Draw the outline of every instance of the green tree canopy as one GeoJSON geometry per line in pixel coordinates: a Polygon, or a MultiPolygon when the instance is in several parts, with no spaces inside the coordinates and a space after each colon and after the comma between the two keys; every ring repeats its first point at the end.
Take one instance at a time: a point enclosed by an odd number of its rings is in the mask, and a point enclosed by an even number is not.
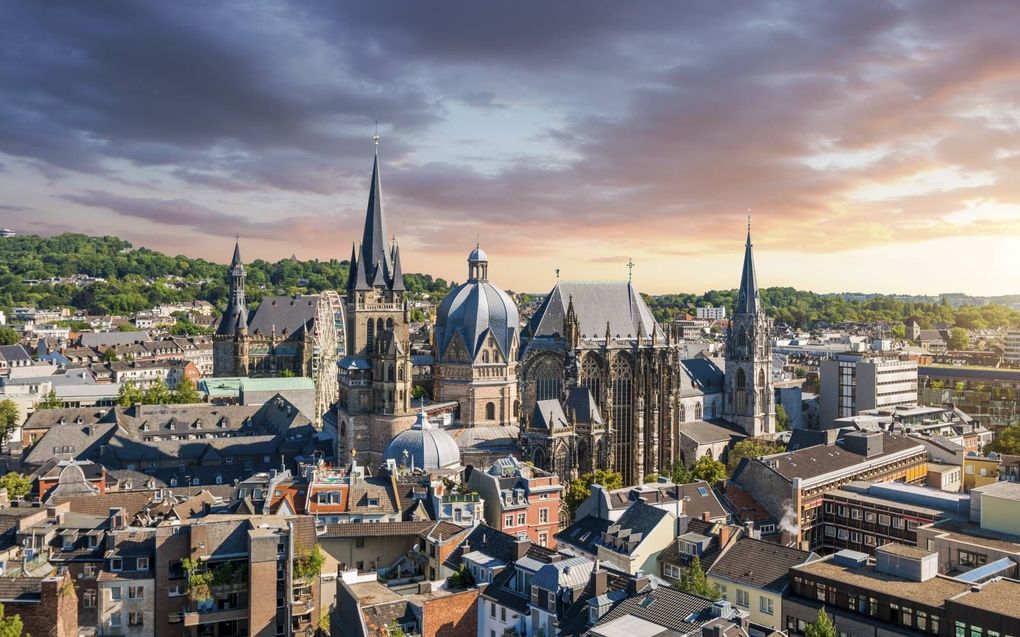
{"type": "Polygon", "coordinates": [[[118,394],[117,405],[125,407],[129,407],[138,404],[144,403],[144,393],[132,380],[128,380],[121,384],[118,394]]]}
{"type": "Polygon", "coordinates": [[[609,490],[621,488],[623,484],[622,475],[617,472],[599,469],[582,474],[568,485],[564,500],[572,520],[577,507],[591,494],[591,484],[598,484],[609,490]]]}
{"type": "Polygon", "coordinates": [[[999,432],[991,442],[985,446],[984,451],[992,451],[997,453],[1015,455],[1020,454],[1020,422],[1016,422],[1007,427],[999,432]]]}
{"type": "Polygon", "coordinates": [[[0,444],[5,444],[19,424],[21,419],[18,407],[11,399],[5,399],[0,402],[0,444]]]}
{"type": "Polygon", "coordinates": [[[966,329],[959,327],[955,327],[950,330],[948,344],[948,348],[951,350],[966,350],[969,346],[969,334],[966,329]]]}
{"type": "Polygon", "coordinates": [[[12,471],[0,476],[0,487],[7,489],[8,497],[12,499],[24,498],[31,492],[32,482],[31,478],[25,475],[12,471]]]}
{"type": "Polygon", "coordinates": [[[0,637],[23,637],[23,624],[20,615],[6,615],[4,606],[0,603],[0,637]]]}
{"type": "Polygon", "coordinates": [[[692,560],[690,565],[682,570],[680,580],[674,586],[679,590],[715,601],[721,599],[721,592],[718,587],[708,581],[707,577],[703,568],[699,557],[695,556],[692,560]]]}
{"type": "Polygon", "coordinates": [[[726,479],[727,475],[726,467],[722,462],[705,455],[698,459],[693,468],[692,475],[695,480],[703,480],[713,485],[726,479]]]}
{"type": "Polygon", "coordinates": [[[0,327],[0,345],[14,345],[19,343],[21,339],[17,331],[9,327],[0,327]]]}
{"type": "Polygon", "coordinates": [[[175,402],[173,394],[162,380],[156,379],[150,383],[144,392],[143,403],[150,405],[154,405],[167,404],[175,402]]]}
{"type": "Polygon", "coordinates": [[[789,418],[784,406],[780,403],[777,403],[775,412],[776,420],[776,430],[780,432],[789,430],[789,418]]]}
{"type": "Polygon", "coordinates": [[[172,395],[172,402],[180,404],[188,404],[201,402],[201,395],[195,387],[194,383],[188,377],[183,377],[178,383],[172,395]]]}
{"type": "Polygon", "coordinates": [[[831,617],[825,611],[824,606],[819,609],[817,618],[806,626],[805,633],[805,637],[837,637],[837,632],[831,617]]]}
{"type": "Polygon", "coordinates": [[[729,467],[731,471],[736,469],[740,462],[744,458],[752,458],[784,452],[785,448],[782,444],[762,438],[746,438],[735,444],[728,457],[729,467]]]}

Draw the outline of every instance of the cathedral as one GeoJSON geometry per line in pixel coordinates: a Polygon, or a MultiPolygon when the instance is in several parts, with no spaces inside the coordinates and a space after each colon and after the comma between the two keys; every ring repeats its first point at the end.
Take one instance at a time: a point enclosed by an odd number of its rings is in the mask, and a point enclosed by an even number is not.
{"type": "Polygon", "coordinates": [[[330,295],[269,296],[262,299],[254,312],[249,314],[244,288],[246,276],[237,241],[229,270],[229,301],[213,338],[213,375],[217,377],[270,377],[288,373],[313,379],[316,391],[316,413],[310,415],[318,425],[322,417],[337,400],[339,391],[336,371],[337,355],[337,335],[335,318],[340,309],[330,295]]]}
{"type": "Polygon", "coordinates": [[[521,371],[522,419],[520,441],[524,457],[565,480],[592,469],[609,469],[621,472],[625,484],[640,484],[647,474],[667,472],[677,459],[689,464],[702,455],[720,456],[734,439],[774,432],[769,331],[771,324],[761,308],[755,275],[751,240],[748,232],[737,312],[731,321],[725,361],[706,357],[687,358],[674,329],[660,327],[631,282],[558,282],[525,328],[522,340],[521,371]]]}
{"type": "Polygon", "coordinates": [[[378,153],[374,161],[364,228],[360,248],[352,247],[345,303],[346,331],[346,354],[340,362],[340,397],[337,416],[339,459],[348,463],[356,454],[359,461],[371,467],[380,462],[389,443],[399,433],[410,428],[416,419],[412,403],[412,367],[410,355],[409,313],[398,245],[395,241],[386,242],[378,153]]]}
{"type": "Polygon", "coordinates": [[[520,343],[520,320],[517,306],[506,292],[490,283],[488,279],[488,257],[478,244],[468,257],[468,282],[454,288],[443,300],[438,308],[434,332],[433,354],[435,362],[435,399],[440,402],[453,401],[458,403],[457,421],[470,427],[492,425],[516,425],[519,419],[518,378],[518,354],[520,343]]]}

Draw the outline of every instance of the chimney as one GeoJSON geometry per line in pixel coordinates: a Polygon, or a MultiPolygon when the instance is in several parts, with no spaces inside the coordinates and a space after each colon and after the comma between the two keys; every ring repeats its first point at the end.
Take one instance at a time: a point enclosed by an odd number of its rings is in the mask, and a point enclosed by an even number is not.
{"type": "Polygon", "coordinates": [[[728,543],[730,539],[731,535],[731,529],[729,525],[724,525],[720,527],[718,536],[719,546],[721,548],[725,547],[728,543]]]}
{"type": "Polygon", "coordinates": [[[649,585],[649,578],[640,570],[638,570],[633,577],[628,578],[627,589],[629,595],[636,595],[649,585]]]}
{"type": "Polygon", "coordinates": [[[597,597],[606,593],[608,588],[608,572],[598,567],[593,573],[593,596],[597,597]]]}
{"type": "Polygon", "coordinates": [[[514,543],[514,555],[516,561],[524,558],[531,545],[530,539],[526,538],[517,538],[514,543]]]}
{"type": "Polygon", "coordinates": [[[701,515],[701,519],[704,521],[708,522],[710,520],[711,514],[709,511],[703,511],[701,515]]]}

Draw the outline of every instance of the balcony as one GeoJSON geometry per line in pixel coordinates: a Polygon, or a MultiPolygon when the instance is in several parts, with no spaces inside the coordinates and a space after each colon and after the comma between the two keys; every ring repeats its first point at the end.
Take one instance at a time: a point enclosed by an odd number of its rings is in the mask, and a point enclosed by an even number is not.
{"type": "Polygon", "coordinates": [[[184,626],[190,627],[208,624],[213,624],[221,622],[245,620],[248,616],[248,609],[245,607],[234,608],[221,610],[216,609],[196,611],[189,611],[184,613],[184,626]]]}

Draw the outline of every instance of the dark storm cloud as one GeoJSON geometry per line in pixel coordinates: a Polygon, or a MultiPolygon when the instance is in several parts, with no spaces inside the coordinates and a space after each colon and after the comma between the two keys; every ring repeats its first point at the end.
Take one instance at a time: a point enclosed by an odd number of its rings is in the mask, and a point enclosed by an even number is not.
{"type": "MultiPolygon", "coordinates": [[[[833,223],[864,245],[899,240],[908,230],[912,240],[983,230],[932,225],[931,219],[960,209],[965,196],[1020,201],[1013,176],[1019,156],[999,152],[1020,149],[1018,127],[1001,109],[1019,102],[1020,14],[1011,3],[893,2],[620,2],[581,0],[558,2],[438,2],[26,3],[0,0],[0,149],[53,175],[91,173],[102,187],[66,196],[64,200],[158,223],[226,235],[248,218],[182,198],[157,182],[165,176],[225,195],[325,195],[362,201],[368,171],[370,123],[377,116],[385,132],[384,179],[390,216],[425,248],[447,247],[450,238],[490,230],[510,247],[534,250],[562,238],[603,239],[621,236],[661,255],[680,254],[662,238],[710,244],[738,225],[746,208],[754,208],[762,242],[799,250],[827,250],[844,242],[833,223]],[[468,156],[434,158],[419,150],[456,107],[509,115],[525,107],[551,115],[539,137],[547,149],[484,167],[486,142],[511,133],[498,129],[465,131],[461,138],[481,139],[468,156]],[[937,170],[992,174],[992,184],[862,200],[858,190],[937,170]],[[113,193],[120,172],[111,160],[126,160],[134,169],[166,169],[152,178],[153,198],[113,193]],[[850,162],[853,152],[871,156],[850,162]]],[[[302,230],[319,218],[296,210],[289,219],[264,221],[257,231],[272,239],[286,223],[302,230]]]]}

